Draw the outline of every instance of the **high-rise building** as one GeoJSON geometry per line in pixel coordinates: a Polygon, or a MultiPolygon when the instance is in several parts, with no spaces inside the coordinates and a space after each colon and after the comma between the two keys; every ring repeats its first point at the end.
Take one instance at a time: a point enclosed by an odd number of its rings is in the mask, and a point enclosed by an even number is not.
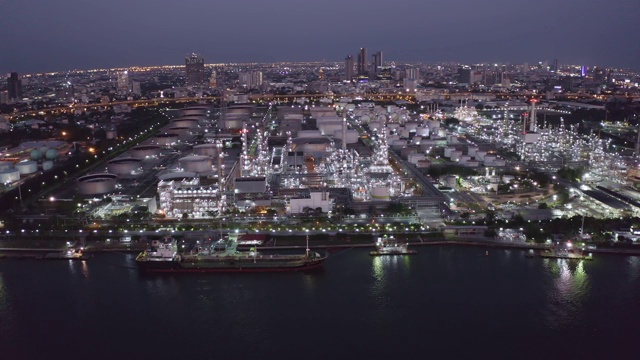
{"type": "Polygon", "coordinates": [[[558,59],[554,59],[552,65],[551,71],[554,72],[558,72],[559,68],[558,61],[558,59]]]}
{"type": "Polygon", "coordinates": [[[419,79],[419,69],[417,68],[406,68],[405,71],[405,78],[410,79],[419,79]]]}
{"type": "Polygon", "coordinates": [[[377,74],[379,73],[379,69],[382,65],[383,61],[382,51],[378,51],[372,55],[372,59],[371,68],[372,74],[378,75],[377,74]]]}
{"type": "Polygon", "coordinates": [[[257,88],[261,86],[263,82],[263,77],[262,72],[258,71],[253,71],[249,72],[243,72],[239,73],[239,85],[247,89],[253,89],[257,88]]]}
{"type": "Polygon", "coordinates": [[[471,77],[472,69],[468,66],[462,66],[458,68],[458,83],[471,84],[471,77]]]}
{"type": "Polygon", "coordinates": [[[13,71],[7,79],[8,95],[10,100],[13,99],[21,99],[22,97],[22,83],[18,75],[18,73],[14,72],[13,71]]]}
{"type": "Polygon", "coordinates": [[[129,80],[128,71],[124,70],[126,71],[121,71],[117,73],[117,93],[123,95],[123,94],[127,94],[130,90],[130,85],[129,80]]]}
{"type": "Polygon", "coordinates": [[[363,47],[359,50],[357,58],[357,75],[360,76],[366,76],[368,73],[368,65],[367,61],[368,57],[367,53],[367,49],[363,47]]]}
{"type": "Polygon", "coordinates": [[[353,57],[349,55],[345,59],[345,80],[350,81],[353,79],[354,75],[354,61],[353,57]]]}
{"type": "Polygon", "coordinates": [[[191,54],[185,58],[186,81],[186,85],[190,87],[201,86],[205,84],[204,58],[197,54],[191,54]]]}

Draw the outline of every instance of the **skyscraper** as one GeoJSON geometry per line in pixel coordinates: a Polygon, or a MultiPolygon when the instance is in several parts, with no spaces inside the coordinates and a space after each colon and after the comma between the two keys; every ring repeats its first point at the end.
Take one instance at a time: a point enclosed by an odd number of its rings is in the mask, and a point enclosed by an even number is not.
{"type": "Polygon", "coordinates": [[[367,61],[368,57],[367,53],[367,49],[363,47],[364,48],[360,48],[357,58],[357,75],[360,76],[366,76],[368,73],[368,65],[367,61]]]}
{"type": "Polygon", "coordinates": [[[205,84],[204,59],[203,57],[197,54],[192,54],[185,58],[186,81],[186,85],[191,87],[196,86],[201,86],[205,84]]]}
{"type": "Polygon", "coordinates": [[[18,75],[18,73],[14,72],[13,71],[7,79],[8,93],[9,100],[10,99],[21,99],[22,97],[22,83],[18,75]]]}
{"type": "Polygon", "coordinates": [[[551,71],[554,72],[558,72],[559,68],[558,61],[558,59],[554,59],[552,65],[551,71]]]}
{"type": "Polygon", "coordinates": [[[126,71],[121,71],[117,73],[117,92],[122,95],[127,94],[130,90],[130,85],[129,80],[128,71],[124,70],[126,71]]]}
{"type": "Polygon", "coordinates": [[[346,81],[350,81],[353,79],[354,75],[354,62],[353,57],[349,55],[345,59],[345,79],[346,81]]]}
{"type": "Polygon", "coordinates": [[[382,53],[383,52],[379,51],[375,53],[372,56],[371,70],[373,74],[371,75],[376,75],[379,73],[379,69],[382,65],[383,62],[382,53]]]}

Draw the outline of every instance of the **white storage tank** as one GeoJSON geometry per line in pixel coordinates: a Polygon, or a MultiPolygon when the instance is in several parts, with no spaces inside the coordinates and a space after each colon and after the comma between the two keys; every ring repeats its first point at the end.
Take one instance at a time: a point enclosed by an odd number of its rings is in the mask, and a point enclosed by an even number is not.
{"type": "Polygon", "coordinates": [[[217,148],[216,144],[201,144],[199,145],[195,145],[193,148],[193,153],[196,155],[210,156],[212,157],[216,156],[217,152],[217,148]]]}
{"type": "Polygon", "coordinates": [[[130,152],[131,157],[142,160],[148,158],[154,158],[159,156],[161,151],[160,146],[154,145],[140,145],[131,149],[130,152]]]}
{"type": "Polygon", "coordinates": [[[106,194],[115,191],[117,181],[117,177],[115,174],[105,173],[101,173],[97,174],[91,174],[78,178],[77,182],[78,186],[78,192],[83,195],[88,196],[93,196],[97,195],[106,194]]]}
{"type": "Polygon", "coordinates": [[[20,173],[18,169],[3,169],[1,170],[0,171],[0,183],[5,184],[12,183],[19,180],[20,178],[20,173]]]}
{"type": "MultiPolygon", "coordinates": [[[[346,143],[348,144],[352,144],[357,143],[359,136],[359,135],[357,131],[352,129],[346,131],[346,143]]],[[[343,140],[342,137],[343,137],[342,130],[335,130],[333,136],[338,139],[343,140]]]]}
{"type": "Polygon", "coordinates": [[[20,174],[25,175],[32,174],[36,172],[37,172],[38,168],[37,162],[33,161],[25,161],[23,162],[17,163],[15,166],[16,169],[19,170],[20,174]]]}
{"type": "Polygon", "coordinates": [[[154,141],[157,145],[162,146],[170,146],[175,144],[179,141],[179,137],[178,134],[172,133],[163,133],[165,134],[160,134],[154,137],[154,141]]]}
{"type": "Polygon", "coordinates": [[[42,163],[42,165],[43,171],[47,171],[52,169],[54,164],[53,161],[49,160],[47,160],[42,163]]]}
{"type": "Polygon", "coordinates": [[[174,127],[179,127],[194,128],[198,127],[199,122],[199,118],[186,117],[185,118],[181,118],[175,119],[171,121],[170,125],[174,127]]]}
{"type": "Polygon", "coordinates": [[[377,200],[388,201],[390,198],[390,192],[388,187],[386,186],[373,186],[371,190],[371,197],[373,200],[377,200]]]}
{"type": "Polygon", "coordinates": [[[428,137],[430,133],[430,131],[428,127],[420,127],[416,129],[417,136],[426,137],[428,137]]]}
{"type": "Polygon", "coordinates": [[[188,172],[192,172],[199,173],[208,172],[212,171],[213,159],[208,156],[196,155],[184,157],[179,159],[180,166],[184,171],[188,172]]]}
{"type": "Polygon", "coordinates": [[[115,159],[108,162],[107,167],[109,173],[119,175],[130,175],[135,172],[140,172],[142,160],[135,158],[121,158],[119,159],[115,159]]]}
{"type": "Polygon", "coordinates": [[[13,162],[7,161],[0,161],[0,171],[3,170],[13,169],[13,166],[14,168],[13,162]]]}
{"type": "Polygon", "coordinates": [[[177,134],[180,139],[184,139],[189,137],[192,133],[192,128],[187,127],[183,127],[173,126],[175,127],[171,127],[167,130],[169,134],[177,134]]]}
{"type": "Polygon", "coordinates": [[[444,150],[444,157],[449,158],[451,157],[451,153],[456,149],[452,147],[446,147],[444,150]]]}

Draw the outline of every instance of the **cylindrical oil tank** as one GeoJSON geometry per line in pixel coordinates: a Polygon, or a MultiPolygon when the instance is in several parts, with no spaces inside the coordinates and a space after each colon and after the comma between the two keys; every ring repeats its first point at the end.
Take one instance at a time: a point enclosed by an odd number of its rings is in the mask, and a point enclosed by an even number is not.
{"type": "Polygon", "coordinates": [[[58,152],[54,149],[49,148],[44,154],[44,158],[47,160],[53,160],[57,159],[58,155],[58,152]]]}
{"type": "Polygon", "coordinates": [[[241,129],[243,126],[243,118],[233,117],[228,117],[230,118],[226,118],[221,121],[221,124],[224,129],[241,129]]]}
{"type": "Polygon", "coordinates": [[[162,146],[170,146],[177,143],[179,139],[179,138],[178,134],[172,133],[163,133],[165,134],[160,134],[154,137],[154,141],[157,145],[162,146]]]}
{"type": "Polygon", "coordinates": [[[181,118],[175,119],[171,121],[171,126],[177,127],[181,127],[194,128],[198,127],[199,121],[197,118],[185,117],[186,118],[181,118]]]}
{"type": "Polygon", "coordinates": [[[11,183],[12,183],[19,180],[20,178],[20,173],[18,169],[13,169],[9,168],[11,169],[4,169],[0,170],[0,183],[4,184],[11,183]]]}
{"type": "Polygon", "coordinates": [[[213,159],[208,156],[195,155],[193,156],[184,157],[179,159],[180,166],[187,172],[193,172],[200,173],[212,171],[213,159]]]}
{"type": "Polygon", "coordinates": [[[421,127],[417,128],[417,135],[423,137],[428,137],[430,133],[429,128],[427,127],[421,127]]]}
{"type": "Polygon", "coordinates": [[[386,201],[390,199],[390,195],[389,188],[386,186],[373,186],[371,189],[371,198],[374,200],[384,200],[386,201]]]}
{"type": "Polygon", "coordinates": [[[78,178],[78,192],[83,195],[90,196],[104,194],[112,192],[115,190],[117,181],[117,175],[108,173],[101,173],[97,174],[91,174],[78,178]]]}
{"type": "Polygon", "coordinates": [[[26,161],[15,164],[15,168],[19,170],[20,174],[24,175],[31,174],[37,172],[38,168],[37,162],[33,161],[26,161]]]}
{"type": "Polygon", "coordinates": [[[13,169],[14,165],[13,166],[13,162],[9,161],[0,161],[0,170],[2,170],[13,169]]]}
{"type": "Polygon", "coordinates": [[[42,153],[40,150],[36,149],[30,152],[30,157],[32,160],[36,160],[36,161],[42,158],[42,153]]]}
{"type": "MultiPolygon", "coordinates": [[[[357,130],[351,129],[346,131],[346,143],[349,144],[357,143],[359,136],[357,130]]],[[[342,140],[343,135],[342,130],[336,130],[333,135],[334,137],[339,139],[342,140]]]]}
{"type": "Polygon", "coordinates": [[[141,160],[136,158],[122,158],[118,159],[115,159],[108,162],[107,167],[109,173],[119,175],[130,175],[135,172],[140,170],[141,166],[141,160]]]}
{"type": "Polygon", "coordinates": [[[161,149],[160,146],[152,145],[142,145],[134,147],[130,151],[131,157],[138,159],[142,159],[158,157],[160,154],[161,149]]]}
{"type": "Polygon", "coordinates": [[[169,134],[177,134],[180,139],[182,139],[186,138],[190,136],[192,132],[192,128],[187,127],[183,127],[173,126],[175,127],[171,127],[167,130],[169,134]]]}
{"type": "Polygon", "coordinates": [[[216,156],[217,152],[217,148],[216,144],[201,144],[199,145],[195,145],[193,148],[193,153],[196,155],[210,156],[212,157],[216,156]]]}
{"type": "Polygon", "coordinates": [[[52,169],[54,164],[53,161],[49,160],[47,160],[43,162],[42,165],[43,170],[46,171],[52,169]]]}

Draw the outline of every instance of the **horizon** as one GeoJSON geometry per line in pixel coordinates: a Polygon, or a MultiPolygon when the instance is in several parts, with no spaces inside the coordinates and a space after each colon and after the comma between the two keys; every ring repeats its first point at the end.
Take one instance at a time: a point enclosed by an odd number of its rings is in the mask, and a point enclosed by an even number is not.
{"type": "Polygon", "coordinates": [[[640,13],[640,2],[628,0],[567,0],[559,3],[553,0],[540,0],[535,4],[493,0],[481,3],[471,0],[458,0],[446,3],[425,3],[412,0],[399,0],[393,3],[358,0],[349,1],[327,0],[321,4],[309,1],[277,0],[270,2],[247,0],[242,3],[185,0],[179,4],[164,0],[111,1],[98,3],[69,0],[62,3],[32,0],[2,4],[6,16],[0,24],[0,32],[11,35],[2,39],[5,50],[0,64],[0,72],[26,73],[121,67],[180,62],[184,54],[195,51],[213,63],[242,62],[296,62],[302,59],[333,59],[340,61],[364,46],[372,51],[382,51],[386,57],[409,62],[455,62],[469,64],[483,62],[517,63],[559,60],[560,64],[592,65],[597,64],[611,68],[638,69],[640,43],[633,36],[640,13]]]}

